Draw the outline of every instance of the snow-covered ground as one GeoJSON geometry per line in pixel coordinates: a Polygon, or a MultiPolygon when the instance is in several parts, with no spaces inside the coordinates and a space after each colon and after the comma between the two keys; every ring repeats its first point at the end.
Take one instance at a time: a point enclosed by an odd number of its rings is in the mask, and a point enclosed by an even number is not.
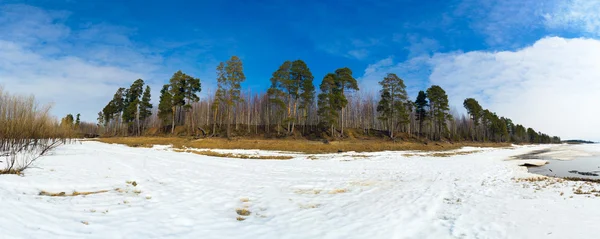
{"type": "MultiPolygon", "coordinates": [[[[473,154],[434,158],[431,154],[408,152],[349,153],[312,156],[296,154],[293,160],[258,160],[208,157],[191,153],[174,152],[167,147],[137,148],[88,141],[59,147],[53,154],[40,159],[34,168],[26,170],[24,176],[0,175],[0,238],[381,238],[594,238],[600,235],[600,198],[593,194],[574,194],[575,188],[588,192],[597,186],[589,183],[550,180],[531,182],[515,180],[534,176],[515,161],[506,160],[512,156],[551,146],[531,146],[508,149],[462,149],[473,154]],[[102,190],[109,191],[85,196],[50,197],[37,195],[42,191],[53,193],[93,192],[102,190]],[[247,209],[251,215],[238,216],[236,209],[247,209]]],[[[273,152],[247,151],[253,154],[273,154],[273,152]]]]}

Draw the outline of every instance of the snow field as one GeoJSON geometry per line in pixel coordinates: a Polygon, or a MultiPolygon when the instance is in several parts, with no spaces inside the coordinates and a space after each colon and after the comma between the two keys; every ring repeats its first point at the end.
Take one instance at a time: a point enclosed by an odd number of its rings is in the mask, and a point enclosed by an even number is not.
{"type": "Polygon", "coordinates": [[[600,198],[587,194],[574,194],[574,189],[581,186],[588,191],[597,186],[578,182],[558,182],[548,180],[533,182],[514,180],[533,176],[516,162],[506,160],[511,156],[551,146],[522,146],[509,149],[468,148],[457,151],[478,151],[471,154],[446,157],[434,157],[427,153],[407,152],[350,153],[309,156],[311,155],[238,150],[234,152],[262,155],[283,154],[296,156],[291,160],[260,160],[212,157],[188,153],[173,152],[169,147],[137,148],[88,141],[60,147],[54,153],[39,160],[35,168],[26,170],[24,176],[0,175],[0,232],[3,238],[589,238],[599,234],[600,198]],[[59,193],[109,191],[90,195],[55,197],[37,195],[42,191],[59,193]]]}

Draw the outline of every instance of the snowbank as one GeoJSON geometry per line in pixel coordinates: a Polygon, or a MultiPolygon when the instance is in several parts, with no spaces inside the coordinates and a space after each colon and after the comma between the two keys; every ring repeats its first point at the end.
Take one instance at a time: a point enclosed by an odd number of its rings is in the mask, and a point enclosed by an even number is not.
{"type": "MultiPolygon", "coordinates": [[[[13,175],[0,175],[0,232],[3,238],[283,238],[592,238],[599,234],[600,200],[591,194],[574,194],[573,190],[579,186],[594,187],[584,183],[564,182],[551,183],[518,181],[514,179],[533,176],[508,158],[544,147],[540,146],[515,147],[508,149],[477,149],[476,153],[439,157],[429,154],[407,157],[402,155],[415,152],[382,152],[363,154],[352,153],[321,155],[315,160],[308,155],[301,155],[291,160],[253,160],[209,157],[190,153],[176,153],[166,147],[132,148],[89,141],[60,147],[53,155],[43,157],[34,168],[27,170],[24,177],[13,175]],[[84,196],[51,197],[38,195],[41,190],[49,192],[103,192],[84,196]]],[[[259,154],[269,154],[273,152],[253,152],[259,154]]],[[[585,193],[593,190],[584,188],[585,193]]]]}

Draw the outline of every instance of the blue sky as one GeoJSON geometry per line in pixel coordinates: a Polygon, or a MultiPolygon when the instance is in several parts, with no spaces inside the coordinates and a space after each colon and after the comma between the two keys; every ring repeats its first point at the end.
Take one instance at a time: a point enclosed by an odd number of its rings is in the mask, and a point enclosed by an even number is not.
{"type": "MultiPolygon", "coordinates": [[[[85,120],[93,121],[99,111],[118,87],[127,86],[135,79],[142,78],[152,86],[155,101],[161,85],[168,81],[171,74],[180,69],[203,80],[203,95],[215,90],[215,65],[235,54],[243,59],[247,80],[242,86],[256,93],[267,89],[272,72],[285,60],[303,59],[313,72],[317,86],[325,74],[341,67],[350,66],[364,91],[377,93],[377,82],[387,72],[395,72],[406,81],[410,96],[434,83],[446,88],[454,106],[459,112],[464,97],[476,97],[492,110],[527,123],[535,123],[535,119],[515,107],[521,105],[499,96],[499,87],[516,86],[500,91],[527,94],[527,86],[548,87],[548,81],[536,81],[549,71],[544,69],[531,73],[537,67],[522,60],[531,58],[530,52],[536,52],[531,64],[538,62],[557,45],[565,52],[575,52],[575,48],[595,43],[600,35],[600,2],[583,0],[484,0],[416,1],[410,0],[382,1],[100,1],[0,0],[0,70],[0,84],[12,92],[34,94],[43,102],[55,102],[55,115],[80,112],[85,120]],[[498,62],[511,53],[519,57],[516,62],[498,62]],[[491,60],[490,67],[479,69],[486,60],[491,60]],[[498,75],[510,75],[515,77],[491,79],[498,75]],[[496,71],[482,73],[490,68],[496,71]],[[493,67],[504,63],[503,68],[493,67]]],[[[586,79],[596,77],[594,67],[580,64],[568,72],[585,72],[586,79]]],[[[557,65],[550,70],[567,69],[557,55],[557,65]]],[[[552,134],[554,125],[543,126],[541,130],[552,134]]]]}

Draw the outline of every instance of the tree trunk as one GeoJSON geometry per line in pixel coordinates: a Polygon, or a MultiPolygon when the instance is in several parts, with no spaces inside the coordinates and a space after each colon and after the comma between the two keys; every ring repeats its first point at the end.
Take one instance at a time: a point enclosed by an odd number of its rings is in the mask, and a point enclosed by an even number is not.
{"type": "Polygon", "coordinates": [[[233,107],[229,106],[227,112],[228,110],[227,115],[227,138],[230,138],[231,132],[230,134],[231,122],[231,112],[232,108],[233,107]]]}
{"type": "Polygon", "coordinates": [[[171,127],[172,125],[171,130],[171,134],[174,134],[175,120],[176,107],[172,107],[172,120],[171,125],[172,123],[171,127]]]}

